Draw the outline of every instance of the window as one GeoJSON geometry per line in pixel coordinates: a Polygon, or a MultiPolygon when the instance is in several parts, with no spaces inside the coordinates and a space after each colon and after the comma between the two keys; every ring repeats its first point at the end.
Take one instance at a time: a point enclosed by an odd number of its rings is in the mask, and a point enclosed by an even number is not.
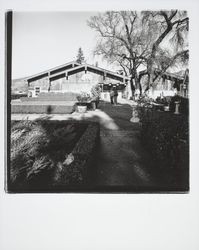
{"type": "Polygon", "coordinates": [[[40,87],[35,87],[35,96],[38,96],[40,92],[40,87]]]}

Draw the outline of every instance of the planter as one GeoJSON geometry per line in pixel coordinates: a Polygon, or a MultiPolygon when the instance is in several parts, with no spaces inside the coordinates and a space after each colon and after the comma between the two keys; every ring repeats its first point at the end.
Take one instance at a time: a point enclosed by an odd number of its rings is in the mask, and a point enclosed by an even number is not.
{"type": "Polygon", "coordinates": [[[77,111],[80,113],[85,113],[87,110],[87,106],[79,105],[77,105],[77,111]]]}

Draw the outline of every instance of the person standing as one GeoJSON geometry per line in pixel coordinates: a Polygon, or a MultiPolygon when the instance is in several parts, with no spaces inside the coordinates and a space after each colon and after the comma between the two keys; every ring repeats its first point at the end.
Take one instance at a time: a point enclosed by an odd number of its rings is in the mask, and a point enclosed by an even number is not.
{"type": "Polygon", "coordinates": [[[110,93],[110,100],[111,104],[114,104],[113,100],[114,96],[114,92],[112,87],[111,86],[110,93]]]}
{"type": "Polygon", "coordinates": [[[117,102],[118,92],[116,87],[115,86],[113,90],[114,94],[113,98],[114,100],[114,104],[117,105],[117,102]]]}

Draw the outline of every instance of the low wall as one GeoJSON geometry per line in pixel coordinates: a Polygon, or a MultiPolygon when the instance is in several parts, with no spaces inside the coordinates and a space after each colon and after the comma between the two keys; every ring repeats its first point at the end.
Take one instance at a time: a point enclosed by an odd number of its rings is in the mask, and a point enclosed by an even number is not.
{"type": "Polygon", "coordinates": [[[63,93],[57,92],[59,93],[53,92],[42,92],[37,96],[39,97],[22,97],[21,100],[22,102],[26,102],[43,101],[77,101],[77,93],[69,92],[63,93]]]}
{"type": "Polygon", "coordinates": [[[63,102],[65,103],[58,102],[54,104],[55,103],[49,102],[29,103],[27,102],[15,102],[17,103],[12,103],[11,108],[11,113],[32,114],[30,113],[43,114],[69,114],[75,111],[75,102],[63,102]]]}

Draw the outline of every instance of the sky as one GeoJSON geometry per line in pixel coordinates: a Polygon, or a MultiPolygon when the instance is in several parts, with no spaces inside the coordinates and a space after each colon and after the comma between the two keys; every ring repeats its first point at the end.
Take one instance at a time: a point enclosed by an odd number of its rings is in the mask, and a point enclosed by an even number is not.
{"type": "MultiPolygon", "coordinates": [[[[96,12],[13,12],[13,21],[12,66],[12,79],[27,77],[66,63],[72,61],[76,60],[77,52],[80,46],[83,50],[84,54],[87,63],[94,64],[98,61],[98,66],[107,69],[116,71],[117,69],[112,65],[103,60],[99,57],[93,56],[93,52],[99,37],[96,32],[87,25],[87,21],[91,16],[99,14],[96,12]]],[[[168,48],[168,43],[166,43],[166,47],[168,48]]],[[[174,71],[180,70],[175,68],[174,71]]]]}
{"type": "Polygon", "coordinates": [[[87,63],[93,64],[97,61],[101,67],[105,67],[105,62],[101,62],[100,58],[93,57],[93,52],[97,39],[97,33],[86,24],[90,16],[98,14],[95,12],[13,12],[13,33],[12,56],[12,78],[14,79],[29,76],[74,60],[76,59],[78,48],[82,47],[87,63]]]}

